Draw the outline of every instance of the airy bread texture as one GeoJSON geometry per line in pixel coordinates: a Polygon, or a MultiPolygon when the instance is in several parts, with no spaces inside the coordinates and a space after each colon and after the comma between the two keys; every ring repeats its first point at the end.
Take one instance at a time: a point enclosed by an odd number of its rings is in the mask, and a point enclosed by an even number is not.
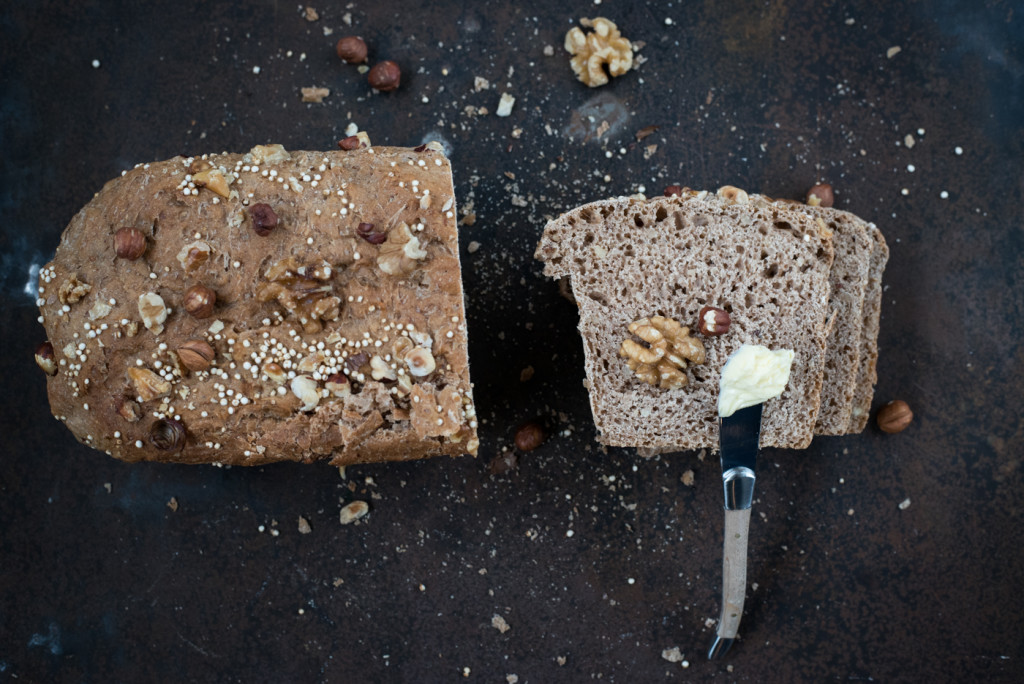
{"type": "Polygon", "coordinates": [[[874,390],[877,379],[878,340],[882,299],[882,275],[889,257],[889,250],[881,231],[873,224],[866,225],[872,247],[868,277],[862,311],[863,317],[861,345],[855,391],[847,433],[858,433],[863,431],[868,421],[874,390]]]}
{"type": "Polygon", "coordinates": [[[593,202],[570,211],[549,222],[534,256],[545,262],[545,274],[556,278],[569,277],[579,311],[591,405],[601,441],[609,445],[664,449],[718,448],[717,402],[720,373],[729,355],[745,343],[796,351],[787,391],[765,404],[760,445],[804,449],[811,441],[820,405],[829,321],[829,276],[835,254],[828,226],[800,209],[734,190],[721,196],[688,190],[679,196],[649,199],[621,198],[593,202]],[[706,349],[706,362],[686,368],[688,383],[679,389],[662,389],[640,382],[617,353],[632,321],[656,315],[672,318],[696,330],[698,312],[706,304],[724,309],[732,315],[729,333],[716,337],[700,337],[706,349]]]}
{"type": "Polygon", "coordinates": [[[258,146],[247,154],[216,154],[140,165],[107,184],[67,227],[53,261],[41,269],[40,310],[58,365],[47,383],[52,411],[81,442],[124,460],[253,465],[281,460],[311,461],[329,458],[333,465],[476,452],[476,422],[469,372],[452,177],[449,162],[439,150],[377,147],[331,152],[286,151],[280,146],[258,146]]]}

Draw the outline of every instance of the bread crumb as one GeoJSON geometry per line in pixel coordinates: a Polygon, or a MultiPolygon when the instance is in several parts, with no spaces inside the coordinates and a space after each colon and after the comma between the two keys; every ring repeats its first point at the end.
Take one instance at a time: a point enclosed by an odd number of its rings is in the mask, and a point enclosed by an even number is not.
{"type": "Polygon", "coordinates": [[[506,117],[510,115],[516,100],[516,98],[507,93],[502,93],[496,112],[496,115],[500,117],[506,117]]]}
{"type": "Polygon", "coordinates": [[[363,501],[353,501],[341,509],[340,514],[340,523],[344,525],[350,524],[363,517],[368,513],[369,507],[367,503],[363,501]]]}
{"type": "Polygon", "coordinates": [[[695,480],[695,474],[693,470],[689,469],[682,474],[681,478],[681,482],[686,486],[690,487],[694,486],[695,480]]]}
{"type": "Polygon", "coordinates": [[[566,657],[562,656],[558,656],[557,658],[556,656],[556,661],[560,667],[565,665],[567,661],[566,657]]]}
{"type": "Polygon", "coordinates": [[[915,139],[914,139],[913,135],[908,133],[905,137],[903,142],[905,146],[909,149],[913,148],[916,143],[915,139]]]}
{"type": "Polygon", "coordinates": [[[471,241],[467,246],[467,251],[470,253],[474,253],[479,250],[480,246],[481,246],[479,242],[475,241],[471,241]]]}
{"type": "Polygon", "coordinates": [[[643,156],[645,160],[648,160],[657,152],[658,146],[657,144],[650,144],[652,145],[645,146],[643,156]]]}
{"type": "Polygon", "coordinates": [[[492,627],[496,628],[499,632],[503,634],[508,631],[510,627],[507,622],[501,615],[495,614],[492,618],[491,623],[492,627]]]}
{"type": "Polygon", "coordinates": [[[675,663],[682,662],[684,658],[678,647],[675,646],[669,649],[664,649],[661,654],[662,658],[670,662],[675,663]]]}
{"type": "Polygon", "coordinates": [[[312,531],[308,521],[303,516],[299,516],[298,521],[298,529],[299,533],[304,534],[308,534],[312,531]]]}
{"type": "Polygon", "coordinates": [[[490,83],[487,79],[482,77],[476,76],[474,79],[474,92],[480,92],[490,88],[490,83]]]}
{"type": "Polygon", "coordinates": [[[311,103],[322,103],[324,98],[330,95],[330,90],[326,88],[317,87],[305,87],[301,88],[302,102],[311,103]]]}
{"type": "Polygon", "coordinates": [[[338,587],[344,584],[344,580],[340,578],[335,578],[332,584],[334,587],[338,587]]]}
{"type": "Polygon", "coordinates": [[[304,8],[304,16],[307,21],[312,22],[319,20],[319,16],[317,10],[309,5],[304,8]]]}
{"type": "Polygon", "coordinates": [[[891,59],[901,52],[902,48],[899,46],[894,46],[889,48],[886,52],[886,58],[891,59]]]}
{"type": "Polygon", "coordinates": [[[911,499],[908,497],[898,504],[899,510],[905,510],[910,507],[911,503],[911,499]]]}
{"type": "Polygon", "coordinates": [[[175,497],[171,497],[171,499],[167,502],[167,506],[172,512],[176,512],[178,509],[178,503],[175,497]]]}
{"type": "Polygon", "coordinates": [[[520,377],[520,382],[527,382],[534,376],[535,370],[531,364],[521,370],[520,377]]]}
{"type": "Polygon", "coordinates": [[[517,684],[519,680],[518,676],[515,674],[508,674],[506,677],[506,682],[509,684],[517,684]]]}
{"type": "Polygon", "coordinates": [[[108,494],[111,493],[112,489],[112,484],[109,482],[107,482],[103,485],[106,490],[108,494]]]}

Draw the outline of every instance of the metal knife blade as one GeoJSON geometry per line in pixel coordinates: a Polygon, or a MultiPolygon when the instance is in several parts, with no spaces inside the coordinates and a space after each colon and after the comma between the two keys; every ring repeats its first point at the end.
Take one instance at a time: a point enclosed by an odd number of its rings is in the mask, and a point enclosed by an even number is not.
{"type": "Polygon", "coordinates": [[[736,411],[733,415],[720,419],[720,445],[725,507],[725,527],[723,557],[722,609],[715,640],[707,653],[709,660],[724,655],[734,642],[742,614],[746,585],[746,561],[750,514],[756,477],[755,472],[763,403],[736,411]]]}

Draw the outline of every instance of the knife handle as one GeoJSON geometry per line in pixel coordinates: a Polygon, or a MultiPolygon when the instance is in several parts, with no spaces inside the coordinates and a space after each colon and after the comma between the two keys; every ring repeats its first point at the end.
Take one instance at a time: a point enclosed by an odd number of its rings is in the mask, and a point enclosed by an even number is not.
{"type": "Polygon", "coordinates": [[[745,597],[746,580],[747,550],[751,508],[725,511],[725,530],[723,550],[723,578],[722,609],[717,634],[720,639],[732,639],[736,636],[742,615],[745,597]]]}

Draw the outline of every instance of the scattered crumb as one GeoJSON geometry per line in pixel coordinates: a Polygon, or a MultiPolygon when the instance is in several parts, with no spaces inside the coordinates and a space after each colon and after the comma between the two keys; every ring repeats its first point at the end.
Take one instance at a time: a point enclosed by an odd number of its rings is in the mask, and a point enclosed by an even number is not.
{"type": "Polygon", "coordinates": [[[299,515],[298,522],[298,531],[302,534],[308,534],[312,531],[308,521],[303,517],[299,515]]]}
{"type": "Polygon", "coordinates": [[[496,115],[500,117],[506,117],[510,115],[516,100],[516,98],[507,93],[502,93],[496,112],[496,115]]]}
{"type": "Polygon", "coordinates": [[[491,625],[503,634],[508,631],[510,627],[505,619],[496,613],[492,618],[491,625]]]}
{"type": "Polygon", "coordinates": [[[853,508],[851,508],[847,510],[847,515],[850,516],[854,515],[855,512],[853,508]]]}
{"type": "Polygon", "coordinates": [[[899,46],[894,46],[889,48],[886,53],[887,58],[891,59],[899,53],[901,52],[902,48],[899,46]]]}
{"type": "Polygon", "coordinates": [[[369,511],[369,507],[367,503],[363,501],[353,501],[341,509],[340,514],[340,523],[344,525],[350,524],[366,515],[369,511]]]}
{"type": "Polygon", "coordinates": [[[910,507],[911,503],[911,499],[908,497],[898,504],[899,510],[905,510],[910,507]]]}
{"type": "Polygon", "coordinates": [[[534,376],[535,370],[531,365],[522,369],[520,375],[520,381],[524,382],[528,381],[534,376]]]}
{"type": "Polygon", "coordinates": [[[567,663],[567,658],[563,656],[560,656],[556,657],[556,662],[557,662],[559,666],[563,666],[567,663]]]}
{"type": "Polygon", "coordinates": [[[311,103],[322,103],[324,98],[330,95],[330,89],[319,87],[301,87],[302,102],[311,103]]]}
{"type": "Polygon", "coordinates": [[[490,88],[490,82],[485,78],[477,76],[478,77],[474,77],[474,91],[479,92],[490,88]]]}
{"type": "Polygon", "coordinates": [[[335,578],[332,584],[334,587],[338,587],[344,584],[344,580],[340,578],[335,578]]]}
{"type": "Polygon", "coordinates": [[[462,672],[463,676],[463,677],[467,678],[469,677],[471,673],[471,669],[468,667],[464,667],[462,672]]]}
{"type": "Polygon", "coordinates": [[[610,123],[606,120],[602,120],[597,129],[596,130],[596,136],[599,140],[610,128],[610,123]]]}
{"type": "Polygon", "coordinates": [[[549,57],[554,55],[555,53],[554,47],[551,45],[546,45],[543,49],[543,55],[549,57]]]}
{"type": "Polygon", "coordinates": [[[916,143],[915,139],[912,134],[908,133],[905,137],[903,142],[905,146],[909,149],[913,148],[916,143]]]}
{"type": "Polygon", "coordinates": [[[685,485],[689,487],[694,486],[695,479],[695,475],[694,470],[690,469],[685,471],[681,477],[681,482],[685,485]]]}
{"type": "Polygon", "coordinates": [[[515,674],[508,674],[506,677],[506,682],[509,684],[517,684],[519,680],[518,676],[515,674]]]}
{"type": "Polygon", "coordinates": [[[350,26],[352,25],[352,16],[351,12],[346,12],[342,17],[343,22],[347,25],[350,26]]]}
{"type": "Polygon", "coordinates": [[[955,154],[959,156],[963,154],[963,148],[957,145],[954,149],[955,154]]]}
{"type": "Polygon", "coordinates": [[[714,626],[716,623],[716,619],[712,618],[707,618],[704,623],[706,628],[710,628],[714,626]]]}
{"type": "Polygon", "coordinates": [[[310,22],[314,22],[318,20],[319,16],[317,10],[309,5],[304,8],[304,16],[306,20],[310,22]]]}
{"type": "Polygon", "coordinates": [[[171,499],[167,502],[166,506],[174,512],[178,510],[178,503],[176,497],[171,497],[171,499]]]}
{"type": "Polygon", "coordinates": [[[261,69],[259,66],[254,66],[252,69],[252,73],[257,75],[260,73],[261,69]]]}
{"type": "Polygon", "coordinates": [[[112,489],[112,484],[109,482],[107,482],[103,485],[106,490],[108,494],[111,493],[112,489]]]}
{"type": "Polygon", "coordinates": [[[339,466],[338,469],[341,479],[347,479],[346,471],[346,467],[344,466],[339,466]]]}
{"type": "Polygon", "coordinates": [[[943,199],[948,199],[949,195],[948,191],[944,190],[940,192],[940,198],[943,199]]]}
{"type": "Polygon", "coordinates": [[[734,668],[735,667],[731,664],[729,664],[726,669],[727,669],[728,672],[733,672],[734,668]]]}
{"type": "Polygon", "coordinates": [[[656,125],[648,125],[636,131],[634,135],[636,140],[639,142],[655,132],[660,128],[656,125]]]}
{"type": "Polygon", "coordinates": [[[656,152],[658,148],[657,144],[645,146],[643,156],[645,160],[649,160],[656,152]]]}
{"type": "MultiPolygon", "coordinates": [[[[474,253],[479,250],[480,246],[481,246],[479,242],[475,241],[471,241],[467,246],[467,251],[470,253],[474,253]]],[[[470,223],[466,225],[471,225],[470,223]]]]}
{"type": "Polygon", "coordinates": [[[684,659],[683,655],[678,647],[675,646],[669,649],[664,649],[661,654],[662,658],[673,663],[682,662],[684,659]]]}
{"type": "Polygon", "coordinates": [[[98,59],[93,59],[95,60],[92,60],[91,64],[93,68],[98,68],[102,65],[98,59]]]}

